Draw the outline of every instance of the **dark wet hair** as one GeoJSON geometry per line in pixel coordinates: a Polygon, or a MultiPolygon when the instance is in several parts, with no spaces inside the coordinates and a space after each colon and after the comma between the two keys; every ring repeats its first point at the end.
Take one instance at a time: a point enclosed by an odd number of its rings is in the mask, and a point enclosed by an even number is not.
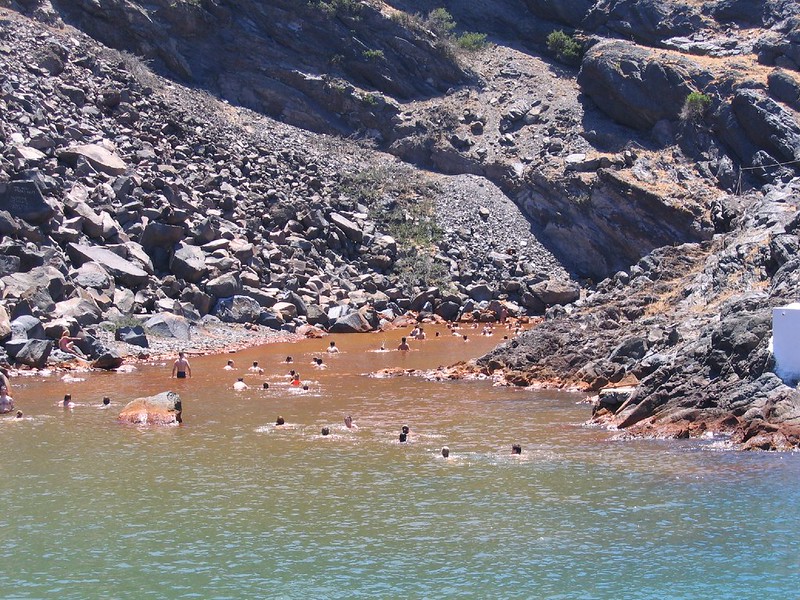
{"type": "Polygon", "coordinates": [[[403,425],[401,429],[403,433],[407,435],[409,432],[410,431],[408,426],[407,425],[403,425]]]}
{"type": "Polygon", "coordinates": [[[442,446],[441,453],[444,458],[445,458],[449,457],[449,453],[450,453],[449,447],[445,446],[443,448],[442,446]]]}
{"type": "Polygon", "coordinates": [[[512,445],[512,454],[521,454],[522,450],[521,445],[517,444],[513,444],[515,445],[512,445]]]}
{"type": "Polygon", "coordinates": [[[329,427],[325,426],[326,427],[322,427],[321,431],[321,435],[325,436],[329,435],[330,431],[329,427]]]}
{"type": "Polygon", "coordinates": [[[289,363],[293,361],[293,360],[292,356],[287,356],[285,360],[285,362],[289,363]]]}
{"type": "Polygon", "coordinates": [[[399,441],[402,442],[406,442],[407,440],[407,434],[405,433],[400,433],[399,436],[399,441]]]}
{"type": "Polygon", "coordinates": [[[263,382],[262,387],[264,389],[268,389],[269,387],[269,383],[267,382],[263,382]]]}
{"type": "Polygon", "coordinates": [[[278,416],[276,420],[276,425],[284,425],[285,423],[284,417],[280,416],[278,416]]]}
{"type": "Polygon", "coordinates": [[[67,400],[71,400],[71,394],[65,394],[64,396],[64,400],[67,401],[67,400]]]}
{"type": "Polygon", "coordinates": [[[110,397],[106,396],[107,397],[103,397],[102,403],[105,405],[109,405],[111,400],[110,401],[110,397]]]}

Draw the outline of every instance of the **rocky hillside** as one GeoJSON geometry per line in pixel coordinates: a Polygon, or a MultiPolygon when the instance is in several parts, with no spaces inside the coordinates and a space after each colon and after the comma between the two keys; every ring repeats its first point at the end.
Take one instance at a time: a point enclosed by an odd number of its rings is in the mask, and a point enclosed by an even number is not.
{"type": "Polygon", "coordinates": [[[800,131],[800,5],[790,0],[649,1],[467,0],[310,0],[303,2],[232,0],[14,0],[2,17],[3,162],[7,251],[5,305],[12,316],[28,311],[43,321],[55,318],[124,321],[133,315],[178,314],[192,322],[216,318],[290,330],[307,322],[349,332],[377,327],[409,309],[448,318],[493,319],[504,302],[514,313],[547,314],[544,323],[522,339],[483,358],[481,368],[506,372],[513,380],[554,379],[598,390],[621,381],[633,383],[632,394],[604,394],[594,413],[596,420],[652,435],[702,435],[708,430],[732,432],[750,447],[796,446],[800,403],[795,389],[775,376],[769,353],[769,308],[794,299],[800,131]]]}

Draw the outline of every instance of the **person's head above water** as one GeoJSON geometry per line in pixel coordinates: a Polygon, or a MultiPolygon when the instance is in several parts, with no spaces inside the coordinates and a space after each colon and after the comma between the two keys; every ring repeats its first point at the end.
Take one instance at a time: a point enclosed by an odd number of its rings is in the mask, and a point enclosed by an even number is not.
{"type": "Polygon", "coordinates": [[[512,445],[512,454],[517,455],[521,455],[522,450],[521,445],[517,444],[513,444],[515,445],[512,445]]]}
{"type": "Polygon", "coordinates": [[[264,389],[268,389],[269,387],[269,383],[267,382],[263,382],[262,387],[264,389]]]}
{"type": "Polygon", "coordinates": [[[326,436],[330,434],[330,430],[329,427],[326,426],[321,428],[321,434],[322,436],[326,436]]]}
{"type": "Polygon", "coordinates": [[[449,457],[450,450],[449,447],[445,446],[443,446],[441,450],[441,453],[442,457],[447,458],[449,457]]]}
{"type": "Polygon", "coordinates": [[[401,429],[404,434],[408,435],[410,431],[409,427],[407,425],[403,425],[401,429]]]}
{"type": "Polygon", "coordinates": [[[258,361],[253,361],[252,365],[253,367],[257,367],[258,365],[258,361]]]}
{"type": "Polygon", "coordinates": [[[290,363],[294,361],[293,360],[292,356],[287,356],[285,360],[286,363],[290,363]]]}
{"type": "Polygon", "coordinates": [[[285,423],[284,417],[282,416],[278,416],[276,420],[276,425],[284,425],[285,423]]]}
{"type": "Polygon", "coordinates": [[[109,405],[111,400],[110,401],[110,397],[106,396],[102,399],[103,406],[104,405],[109,405]]]}

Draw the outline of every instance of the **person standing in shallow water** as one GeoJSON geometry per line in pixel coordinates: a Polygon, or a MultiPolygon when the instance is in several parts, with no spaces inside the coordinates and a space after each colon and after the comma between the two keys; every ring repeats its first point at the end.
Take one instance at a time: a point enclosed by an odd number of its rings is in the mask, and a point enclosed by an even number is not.
{"type": "Polygon", "coordinates": [[[185,352],[181,351],[177,360],[174,362],[171,377],[181,379],[192,376],[191,366],[185,356],[185,352]]]}
{"type": "Polygon", "coordinates": [[[332,354],[333,353],[339,353],[339,350],[334,341],[331,341],[329,347],[327,348],[327,352],[332,354]]]}
{"type": "Polygon", "coordinates": [[[408,343],[407,344],[407,340],[406,336],[401,338],[401,342],[399,345],[397,349],[400,351],[409,351],[410,347],[408,343]]]}

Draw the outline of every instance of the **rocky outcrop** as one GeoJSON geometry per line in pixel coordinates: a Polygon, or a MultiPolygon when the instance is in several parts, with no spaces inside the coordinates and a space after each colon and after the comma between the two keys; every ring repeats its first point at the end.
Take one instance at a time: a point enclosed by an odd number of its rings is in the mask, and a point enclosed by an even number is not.
{"type": "Polygon", "coordinates": [[[180,397],[176,392],[166,391],[153,396],[138,398],[129,402],[120,413],[118,418],[121,422],[139,425],[176,425],[182,423],[182,405],[180,397]]]}

